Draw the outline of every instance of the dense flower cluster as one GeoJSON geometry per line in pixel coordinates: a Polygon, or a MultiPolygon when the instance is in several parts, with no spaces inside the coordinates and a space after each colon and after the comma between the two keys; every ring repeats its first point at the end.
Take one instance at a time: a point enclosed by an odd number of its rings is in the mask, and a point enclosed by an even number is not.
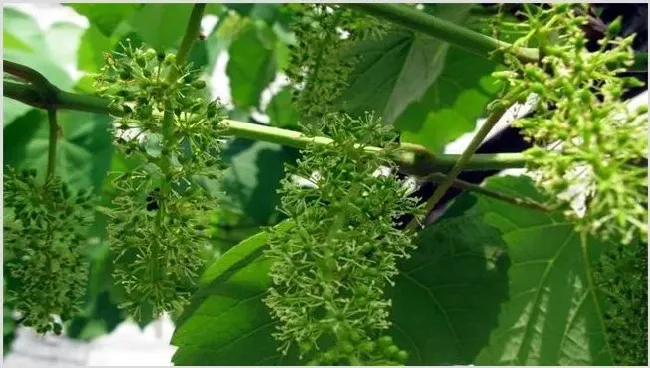
{"type": "Polygon", "coordinates": [[[219,159],[222,111],[218,101],[208,103],[204,94],[206,83],[199,78],[200,71],[190,65],[176,66],[174,54],[167,54],[143,47],[134,48],[128,42],[120,53],[106,54],[106,64],[97,78],[98,93],[111,99],[114,106],[121,108],[124,114],[115,117],[114,145],[125,154],[138,156],[142,163],[137,169],[116,176],[113,181],[117,193],[114,201],[113,216],[107,227],[111,246],[116,255],[114,278],[125,290],[127,302],[123,305],[137,318],[143,310],[153,310],[153,315],[180,309],[190,296],[205,258],[203,252],[209,245],[205,224],[201,222],[208,212],[216,209],[216,201],[201,184],[206,179],[216,179],[222,167],[219,159]]]}
{"type": "Polygon", "coordinates": [[[641,85],[637,79],[619,76],[633,63],[632,36],[622,39],[616,36],[620,28],[620,19],[610,25],[604,38],[599,41],[600,50],[590,53],[586,48],[587,41],[582,26],[587,21],[585,5],[558,4],[546,9],[531,7],[528,12],[530,31],[516,42],[513,47],[540,46],[540,63],[522,63],[514,57],[507,58],[510,71],[495,73],[510,86],[503,100],[511,104],[533,92],[537,100],[537,111],[532,117],[517,121],[515,125],[522,128],[527,138],[535,141],[535,147],[526,152],[531,160],[530,168],[537,173],[539,186],[554,195],[559,204],[571,201],[571,197],[557,195],[585,184],[588,198],[585,216],[568,209],[567,216],[580,218],[581,227],[606,239],[620,236],[625,244],[638,235],[647,236],[647,133],[647,105],[632,112],[620,98],[627,88],[641,85]]]}
{"type": "Polygon", "coordinates": [[[7,286],[4,303],[12,305],[19,314],[23,325],[33,327],[39,334],[51,331],[60,335],[63,321],[67,321],[81,310],[89,271],[85,254],[88,232],[94,221],[94,208],[95,198],[91,190],[79,190],[74,194],[59,177],[50,177],[43,183],[37,179],[35,171],[18,172],[11,168],[6,168],[3,176],[4,212],[4,263],[7,286]]]}
{"type": "Polygon", "coordinates": [[[409,198],[401,182],[392,175],[381,175],[377,169],[381,166],[394,167],[389,157],[396,147],[390,127],[369,115],[359,119],[338,115],[328,115],[308,130],[310,134],[330,136],[334,141],[330,146],[312,145],[303,151],[303,157],[289,174],[309,179],[314,185],[299,186],[288,176],[283,185],[281,209],[295,225],[284,230],[271,230],[269,257],[275,261],[271,271],[273,285],[266,299],[274,317],[280,322],[276,336],[286,353],[292,343],[298,343],[301,355],[312,364],[321,365],[350,364],[354,365],[404,363],[408,353],[397,348],[389,336],[381,336],[390,325],[389,316],[390,301],[383,298],[383,291],[397,273],[396,262],[415,247],[411,234],[396,229],[395,222],[398,215],[418,212],[417,199],[409,198]],[[370,145],[385,148],[381,153],[364,149],[370,145]]]}
{"type": "Polygon", "coordinates": [[[325,4],[288,4],[294,14],[295,20],[291,27],[298,44],[291,46],[291,62],[286,74],[294,85],[294,102],[304,121],[309,121],[320,118],[333,110],[334,104],[347,85],[347,79],[355,64],[356,59],[346,54],[355,41],[381,37],[387,30],[387,26],[372,17],[346,9],[325,4]]]}

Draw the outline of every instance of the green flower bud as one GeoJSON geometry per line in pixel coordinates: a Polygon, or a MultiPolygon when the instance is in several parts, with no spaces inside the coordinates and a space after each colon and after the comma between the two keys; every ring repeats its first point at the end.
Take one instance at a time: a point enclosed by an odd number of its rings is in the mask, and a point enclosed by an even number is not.
{"type": "Polygon", "coordinates": [[[544,86],[540,83],[533,83],[530,88],[532,92],[537,93],[535,94],[542,95],[544,92],[544,86]]]}
{"type": "Polygon", "coordinates": [[[164,60],[165,63],[169,63],[170,64],[175,63],[176,59],[176,55],[172,53],[169,54],[168,53],[164,60]]]}
{"type": "Polygon", "coordinates": [[[609,38],[613,38],[620,33],[622,24],[622,18],[623,17],[619,16],[607,26],[606,32],[606,36],[609,38]]]}
{"type": "Polygon", "coordinates": [[[145,68],[146,66],[146,60],[144,59],[145,58],[140,56],[136,58],[136,62],[141,68],[145,68]]]}
{"type": "Polygon", "coordinates": [[[153,48],[150,48],[146,50],[143,55],[144,56],[146,60],[153,60],[154,57],[156,57],[157,53],[153,48]]]}
{"type": "Polygon", "coordinates": [[[216,116],[217,112],[217,106],[216,102],[212,102],[208,104],[207,109],[207,116],[208,118],[212,118],[216,116]]]}
{"type": "Polygon", "coordinates": [[[623,78],[623,80],[625,87],[634,88],[640,87],[644,87],[645,85],[645,83],[636,78],[632,77],[625,77],[627,78],[623,78]]]}
{"type": "Polygon", "coordinates": [[[207,84],[206,83],[206,82],[202,80],[198,80],[192,83],[192,87],[198,90],[201,90],[205,88],[207,84]]]}
{"type": "Polygon", "coordinates": [[[132,75],[130,71],[125,70],[120,73],[120,79],[127,81],[132,79],[132,75]]]}

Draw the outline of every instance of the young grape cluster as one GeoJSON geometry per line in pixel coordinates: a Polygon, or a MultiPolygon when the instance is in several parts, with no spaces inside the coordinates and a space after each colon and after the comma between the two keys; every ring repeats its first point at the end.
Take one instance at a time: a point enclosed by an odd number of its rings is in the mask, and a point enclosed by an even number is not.
{"type": "Polygon", "coordinates": [[[96,199],[91,190],[72,191],[59,177],[48,177],[45,182],[36,179],[36,171],[19,171],[6,167],[3,177],[4,211],[4,267],[8,287],[5,294],[5,303],[10,304],[20,315],[19,319],[23,325],[32,327],[39,333],[53,332],[60,335],[62,323],[82,310],[89,270],[86,255],[88,232],[94,221],[96,199]]]}
{"type": "Polygon", "coordinates": [[[222,129],[219,124],[223,117],[223,110],[218,101],[208,102],[205,95],[206,82],[200,78],[200,70],[188,65],[177,65],[173,54],[144,47],[133,48],[128,41],[121,51],[105,55],[106,64],[97,78],[97,86],[100,94],[111,99],[114,107],[121,109],[123,113],[115,117],[113,134],[116,146],[124,155],[137,157],[141,163],[135,170],[116,174],[112,181],[116,191],[112,211],[114,215],[108,225],[109,241],[116,256],[114,277],[124,290],[127,300],[123,305],[134,317],[139,318],[143,310],[152,310],[154,317],[165,311],[176,311],[184,306],[195,287],[195,282],[204,263],[209,244],[204,221],[217,206],[216,199],[210,195],[203,184],[208,180],[218,178],[222,167],[219,159],[222,129]]]}
{"type": "Polygon", "coordinates": [[[537,174],[539,186],[555,196],[559,204],[571,202],[572,196],[557,196],[585,185],[588,199],[584,217],[575,209],[566,210],[569,217],[578,218],[581,227],[606,239],[619,237],[626,244],[636,236],[647,238],[647,142],[647,105],[633,111],[620,99],[627,88],[642,85],[641,81],[619,75],[635,62],[632,46],[633,36],[623,38],[617,37],[621,24],[619,19],[609,26],[603,39],[599,40],[600,50],[591,53],[586,49],[587,40],[582,27],[587,22],[586,5],[557,4],[546,9],[531,7],[528,12],[530,31],[514,43],[513,47],[539,45],[540,59],[538,63],[523,63],[514,57],[507,57],[509,71],[495,73],[510,87],[503,100],[513,102],[533,92],[537,100],[537,111],[531,117],[517,121],[514,125],[522,128],[526,137],[535,142],[535,147],[526,152],[531,162],[530,166],[537,174]]]}
{"type": "Polygon", "coordinates": [[[319,119],[327,113],[332,112],[337,99],[347,86],[347,79],[357,60],[346,53],[356,41],[381,37],[387,30],[385,24],[370,16],[359,14],[348,9],[324,4],[289,4],[295,18],[290,28],[296,36],[297,44],[291,46],[291,62],[286,74],[294,85],[293,100],[304,121],[319,119]]]}
{"type": "Polygon", "coordinates": [[[383,166],[395,169],[389,155],[397,148],[390,127],[370,115],[357,119],[344,115],[329,115],[307,129],[311,135],[329,135],[334,141],[329,145],[311,145],[303,151],[303,157],[283,182],[281,209],[295,225],[285,230],[271,230],[268,255],[274,262],[270,273],[273,285],[265,301],[280,324],[276,336],[286,353],[292,343],[298,343],[301,355],[311,359],[310,363],[319,365],[354,364],[386,364],[405,361],[408,355],[394,345],[389,336],[380,337],[390,325],[389,318],[390,301],[383,298],[383,291],[397,273],[396,262],[415,247],[411,234],[398,230],[395,225],[397,216],[407,213],[418,213],[417,201],[409,197],[401,182],[393,174],[383,175],[378,169],[383,166]],[[296,176],[309,179],[313,185],[299,186],[291,179],[296,176]],[[369,146],[382,147],[382,152],[365,150],[369,146]]]}

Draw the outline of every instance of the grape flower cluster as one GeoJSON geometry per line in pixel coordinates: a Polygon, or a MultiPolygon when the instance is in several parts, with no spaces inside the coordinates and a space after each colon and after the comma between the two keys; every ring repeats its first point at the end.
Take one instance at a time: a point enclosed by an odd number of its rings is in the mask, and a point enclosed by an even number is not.
{"type": "Polygon", "coordinates": [[[216,200],[205,187],[206,181],[217,179],[222,168],[220,157],[223,111],[219,101],[208,102],[205,95],[206,82],[200,78],[200,70],[189,64],[177,65],[174,55],[143,46],[135,48],[127,41],[120,52],[105,54],[106,64],[96,79],[97,92],[111,100],[112,105],[123,112],[115,116],[113,133],[115,146],[125,155],[139,158],[140,165],[131,171],[113,174],[113,184],[116,191],[108,231],[110,244],[115,255],[114,277],[124,290],[126,302],[122,306],[138,319],[144,311],[153,311],[153,316],[183,308],[195,287],[195,282],[205,262],[209,249],[209,236],[206,232],[208,213],[216,209],[216,200]]]}
{"type": "Polygon", "coordinates": [[[395,345],[385,331],[390,326],[389,317],[390,300],[383,299],[383,292],[398,272],[395,262],[407,257],[414,246],[413,235],[396,229],[396,217],[405,213],[418,213],[417,199],[407,197],[407,190],[395,176],[377,174],[380,166],[395,167],[389,156],[398,148],[391,127],[370,115],[358,119],[339,114],[328,114],[318,123],[306,128],[310,135],[325,135],[334,139],[331,145],[311,145],[303,151],[303,156],[283,181],[281,208],[294,225],[285,229],[272,229],[266,256],[274,261],[270,272],[272,286],[265,300],[279,326],[275,335],[285,353],[297,342],[302,358],[315,365],[364,364],[380,365],[404,363],[409,355],[395,345]],[[313,185],[298,186],[291,176],[309,178],[313,185]],[[382,147],[382,151],[368,151],[367,146],[382,147]]]}
{"type": "Polygon", "coordinates": [[[40,333],[53,332],[60,335],[62,324],[81,311],[84,301],[89,270],[86,254],[88,232],[94,221],[96,199],[91,190],[81,189],[73,192],[59,177],[49,177],[43,182],[37,179],[35,170],[18,171],[12,168],[6,168],[3,177],[4,207],[4,268],[8,287],[5,294],[5,303],[10,304],[20,315],[19,319],[24,326],[30,326],[40,333]]]}
{"type": "Polygon", "coordinates": [[[616,238],[627,244],[638,236],[647,239],[647,105],[635,110],[630,109],[621,99],[627,88],[641,86],[641,82],[633,78],[620,76],[635,61],[632,47],[633,35],[625,38],[617,37],[621,27],[620,18],[609,25],[604,38],[598,41],[600,49],[592,53],[586,49],[587,40],[582,27],[587,21],[585,4],[556,4],[547,9],[535,7],[528,10],[529,32],[514,43],[513,47],[539,46],[540,56],[539,63],[523,63],[514,57],[507,57],[509,71],[495,73],[509,88],[502,101],[514,102],[532,92],[537,100],[535,115],[516,121],[514,125],[521,128],[527,139],[534,142],[535,146],[526,152],[530,162],[529,168],[536,173],[539,186],[555,197],[556,205],[570,203],[574,196],[566,195],[586,185],[587,199],[584,215],[575,208],[565,210],[568,217],[577,219],[580,227],[605,239],[616,238]]]}
{"type": "Polygon", "coordinates": [[[387,32],[387,26],[373,17],[329,4],[286,4],[292,9],[295,19],[291,26],[297,40],[295,45],[291,45],[291,62],[286,73],[294,86],[293,100],[304,121],[317,120],[333,110],[334,106],[347,85],[347,80],[356,63],[356,58],[346,55],[345,51],[350,49],[355,41],[379,38],[387,32]]]}

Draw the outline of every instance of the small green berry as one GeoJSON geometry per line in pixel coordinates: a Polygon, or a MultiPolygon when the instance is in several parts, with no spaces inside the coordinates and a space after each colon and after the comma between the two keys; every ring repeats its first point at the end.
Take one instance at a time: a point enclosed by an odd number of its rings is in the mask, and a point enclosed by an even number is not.
{"type": "Polygon", "coordinates": [[[155,50],[151,48],[150,48],[146,50],[143,55],[148,60],[152,60],[156,55],[157,54],[155,50]]]}
{"type": "Polygon", "coordinates": [[[351,344],[346,342],[341,345],[341,351],[347,354],[349,354],[355,351],[355,347],[351,344]]]}
{"type": "Polygon", "coordinates": [[[164,51],[158,51],[156,55],[157,57],[158,62],[163,62],[165,60],[166,56],[164,51]]]}
{"type": "Polygon", "coordinates": [[[197,80],[192,83],[192,87],[198,90],[200,90],[204,89],[207,85],[205,81],[201,80],[197,80]]]}
{"type": "Polygon", "coordinates": [[[387,347],[392,345],[393,344],[393,340],[391,336],[385,335],[383,336],[381,336],[378,340],[378,344],[382,347],[387,347]]]}
{"type": "Polygon", "coordinates": [[[371,341],[368,341],[363,343],[359,346],[359,350],[364,353],[368,354],[372,353],[375,349],[376,345],[375,343],[371,341]]]}
{"type": "Polygon", "coordinates": [[[389,356],[394,356],[396,357],[400,350],[399,349],[396,345],[391,345],[384,348],[384,352],[389,356]]]}
{"type": "Polygon", "coordinates": [[[409,356],[408,352],[404,350],[399,350],[401,351],[398,351],[396,355],[395,354],[396,359],[403,363],[404,363],[408,360],[409,356]]]}

